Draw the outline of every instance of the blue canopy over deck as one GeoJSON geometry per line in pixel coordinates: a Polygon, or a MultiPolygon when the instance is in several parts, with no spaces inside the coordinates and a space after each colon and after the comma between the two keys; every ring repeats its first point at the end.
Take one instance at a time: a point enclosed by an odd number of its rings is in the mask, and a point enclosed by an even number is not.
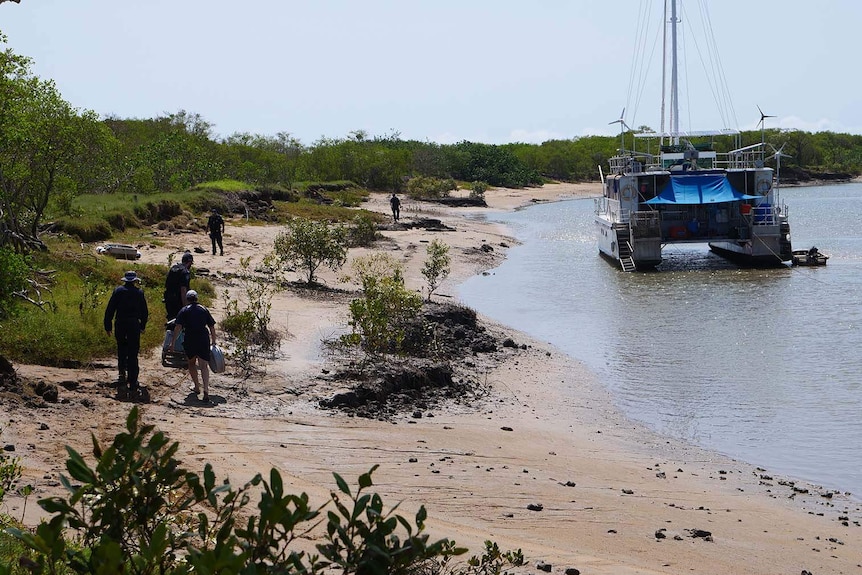
{"type": "Polygon", "coordinates": [[[669,184],[662,188],[657,196],[645,202],[650,205],[663,204],[674,204],[693,205],[740,201],[745,200],[762,198],[758,196],[745,194],[735,189],[723,174],[691,174],[672,176],[669,184]]]}

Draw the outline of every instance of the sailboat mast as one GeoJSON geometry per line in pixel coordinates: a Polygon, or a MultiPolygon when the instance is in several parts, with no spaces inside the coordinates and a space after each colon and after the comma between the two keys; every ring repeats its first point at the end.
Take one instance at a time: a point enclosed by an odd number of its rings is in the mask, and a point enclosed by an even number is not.
{"type": "Polygon", "coordinates": [[[677,7],[676,0],[672,0],[671,19],[671,39],[672,43],[671,54],[672,60],[671,83],[671,133],[673,138],[672,143],[679,144],[679,127],[678,80],[677,47],[677,7]]]}
{"type": "Polygon", "coordinates": [[[664,146],[665,124],[665,109],[666,97],[667,75],[667,4],[667,0],[665,0],[663,14],[663,24],[662,75],[661,111],[660,128],[661,137],[660,140],[660,145],[664,146]]]}

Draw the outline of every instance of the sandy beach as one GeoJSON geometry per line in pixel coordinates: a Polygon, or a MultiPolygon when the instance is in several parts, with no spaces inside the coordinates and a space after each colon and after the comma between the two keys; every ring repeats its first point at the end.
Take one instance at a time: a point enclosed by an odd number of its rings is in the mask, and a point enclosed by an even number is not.
{"type": "MultiPolygon", "coordinates": [[[[620,416],[602,385],[580,363],[549,345],[482,318],[490,331],[518,343],[474,360],[487,394],[384,421],[355,417],[319,408],[318,401],[338,390],[338,384],[322,376],[332,368],[320,340],[345,332],[353,282],[341,280],[350,264],[341,271],[320,270],[321,281],[342,291],[318,293],[289,288],[273,298],[272,325],[284,334],[279,357],[265,364],[265,374],[242,382],[230,371],[212,377],[211,395],[216,405],[206,407],[189,399],[186,371],[161,367],[156,349],[142,358],[142,383],[150,390],[151,402],[140,406],[145,418],[179,442],[185,466],[195,471],[212,462],[218,476],[241,483],[276,466],[290,489],[309,493],[313,502],[323,503],[334,486],[333,470],[349,481],[379,464],[373,477],[377,491],[407,515],[426,505],[432,535],[451,538],[478,554],[488,538],[506,549],[523,549],[531,572],[539,560],[550,564],[555,574],[574,567],[583,574],[732,573],[737,574],[862,573],[862,508],[854,499],[658,435],[620,416]]],[[[11,401],[1,406],[4,444],[13,445],[25,468],[25,481],[36,488],[25,509],[21,499],[8,499],[4,511],[32,526],[42,517],[34,499],[60,492],[67,443],[86,454],[91,432],[106,442],[121,428],[131,404],[117,401],[109,384],[116,376],[111,358],[88,370],[67,370],[15,365],[21,377],[60,384],[60,402],[37,408],[11,401]]],[[[453,270],[433,298],[453,302],[457,283],[496,266],[515,242],[506,229],[481,217],[490,211],[515,209],[535,202],[600,196],[598,184],[554,184],[528,190],[492,189],[486,193],[488,208],[457,208],[403,200],[402,219],[437,218],[452,231],[411,228],[385,230],[374,250],[388,252],[404,264],[407,286],[420,292],[426,284],[420,272],[427,243],[436,237],[450,246],[453,270]]],[[[196,256],[195,269],[209,276],[220,294],[225,289],[236,295],[239,286],[229,277],[240,268],[240,258],[251,258],[252,269],[270,249],[281,228],[228,220],[224,256],[209,256],[206,235],[177,234],[141,248],[143,263],[167,263],[169,255],[200,246],[208,252],[196,256]]],[[[387,195],[374,193],[364,207],[389,214],[387,195]]],[[[148,298],[155,318],[162,314],[158,286],[151,286],[148,298]]],[[[218,298],[211,308],[218,320],[225,304],[218,298]]],[[[350,259],[369,252],[356,248],[350,259]]],[[[161,329],[159,320],[147,329],[161,329]]]]}

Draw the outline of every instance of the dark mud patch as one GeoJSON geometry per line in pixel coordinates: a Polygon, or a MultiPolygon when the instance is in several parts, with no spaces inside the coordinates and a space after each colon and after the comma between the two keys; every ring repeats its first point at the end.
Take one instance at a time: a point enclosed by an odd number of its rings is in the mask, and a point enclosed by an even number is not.
{"type": "Polygon", "coordinates": [[[469,308],[452,304],[426,302],[421,316],[408,327],[405,344],[406,356],[365,357],[362,361],[343,361],[341,366],[323,377],[332,384],[340,385],[342,389],[319,401],[321,408],[338,410],[357,416],[378,419],[390,419],[405,415],[417,417],[446,403],[469,405],[488,395],[489,391],[478,364],[500,361],[495,355],[504,347],[505,336],[491,333],[478,321],[475,311],[469,308]]]}
{"type": "Polygon", "coordinates": [[[55,404],[58,400],[58,389],[56,384],[39,381],[28,381],[18,376],[12,364],[4,357],[0,355],[0,403],[8,405],[15,405],[27,407],[46,407],[46,402],[55,404]]]}

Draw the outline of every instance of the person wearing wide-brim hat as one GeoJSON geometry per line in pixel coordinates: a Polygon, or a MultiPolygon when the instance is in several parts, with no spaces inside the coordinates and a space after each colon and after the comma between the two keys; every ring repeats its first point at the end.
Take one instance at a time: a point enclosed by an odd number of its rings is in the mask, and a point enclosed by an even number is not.
{"type": "Polygon", "coordinates": [[[121,384],[128,384],[129,391],[136,395],[139,390],[139,364],[138,357],[140,346],[140,337],[145,329],[148,318],[148,309],[146,300],[143,290],[139,287],[140,279],[135,271],[127,271],[121,279],[124,284],[114,289],[105,311],[104,320],[104,329],[110,335],[113,331],[117,344],[118,368],[119,376],[117,381],[121,384]]]}

